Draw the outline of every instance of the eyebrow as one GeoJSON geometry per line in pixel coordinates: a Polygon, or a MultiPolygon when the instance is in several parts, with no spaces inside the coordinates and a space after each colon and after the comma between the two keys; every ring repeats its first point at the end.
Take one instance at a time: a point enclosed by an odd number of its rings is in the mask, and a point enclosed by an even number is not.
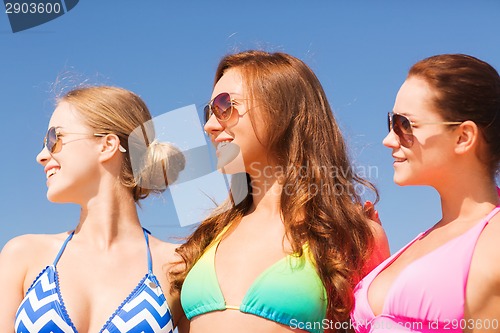
{"type": "Polygon", "coordinates": [[[242,93],[230,92],[224,91],[219,93],[212,98],[211,96],[210,100],[206,103],[209,103],[213,101],[217,96],[223,93],[226,93],[230,95],[231,99],[232,100],[236,100],[233,98],[231,98],[235,95],[239,96],[238,99],[245,99],[242,97],[244,97],[242,93]]]}
{"type": "Polygon", "coordinates": [[[414,114],[410,114],[406,112],[397,112],[393,110],[393,113],[398,114],[405,116],[409,118],[412,118],[416,116],[414,114]]]}

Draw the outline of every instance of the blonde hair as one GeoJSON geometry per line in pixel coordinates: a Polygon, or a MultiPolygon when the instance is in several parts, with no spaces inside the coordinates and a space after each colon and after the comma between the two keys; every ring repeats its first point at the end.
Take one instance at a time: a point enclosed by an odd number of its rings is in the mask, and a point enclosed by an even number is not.
{"type": "Polygon", "coordinates": [[[125,148],[120,176],[120,180],[123,185],[130,188],[135,202],[145,198],[152,192],[163,192],[169,184],[176,180],[180,171],[185,168],[185,158],[178,148],[168,143],[161,143],[155,140],[148,141],[155,136],[151,114],[143,100],[132,92],[122,88],[107,86],[92,86],[71,90],[59,99],[57,103],[66,102],[72,105],[82,117],[84,123],[97,133],[114,134],[118,136],[122,147],[125,148]],[[130,137],[137,128],[141,131],[146,144],[130,137]],[[140,163],[132,163],[131,152],[140,159],[140,163]]]}

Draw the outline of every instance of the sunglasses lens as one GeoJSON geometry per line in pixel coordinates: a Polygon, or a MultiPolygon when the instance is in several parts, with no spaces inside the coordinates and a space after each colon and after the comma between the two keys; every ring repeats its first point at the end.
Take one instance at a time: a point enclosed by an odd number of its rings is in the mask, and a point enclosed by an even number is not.
{"type": "Polygon", "coordinates": [[[221,93],[214,98],[211,108],[217,119],[221,121],[227,121],[231,117],[232,111],[232,104],[230,96],[228,93],[221,93]]]}
{"type": "Polygon", "coordinates": [[[58,144],[57,146],[58,141],[56,129],[55,127],[51,127],[48,131],[46,135],[45,142],[45,146],[46,146],[50,153],[54,153],[57,149],[58,144]]]}
{"type": "Polygon", "coordinates": [[[212,114],[210,105],[206,105],[204,108],[204,117],[205,123],[207,123],[212,114]]]}
{"type": "MultiPolygon", "coordinates": [[[[392,122],[389,118],[389,125],[392,124],[392,128],[396,134],[400,139],[401,145],[407,148],[411,147],[413,143],[413,137],[411,123],[409,119],[404,116],[396,114],[392,114],[392,122]]],[[[391,116],[388,117],[391,118],[391,116]]]]}

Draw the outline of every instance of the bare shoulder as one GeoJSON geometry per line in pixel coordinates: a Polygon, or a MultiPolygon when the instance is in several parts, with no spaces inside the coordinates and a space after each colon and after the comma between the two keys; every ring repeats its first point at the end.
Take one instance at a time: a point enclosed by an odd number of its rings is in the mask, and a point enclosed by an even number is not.
{"type": "Polygon", "coordinates": [[[498,245],[500,242],[500,213],[492,218],[482,232],[475,246],[471,261],[466,290],[466,318],[498,318],[500,315],[500,301],[497,296],[500,294],[500,268],[498,264],[500,260],[500,249],[498,245]]]}
{"type": "Polygon", "coordinates": [[[152,255],[155,274],[159,281],[163,291],[167,299],[174,318],[174,323],[178,323],[183,316],[183,312],[180,304],[179,293],[175,292],[172,292],[171,287],[170,275],[169,274],[173,262],[178,260],[175,250],[180,244],[169,243],[150,236],[150,247],[152,255]]]}
{"type": "Polygon", "coordinates": [[[175,250],[181,244],[176,244],[163,241],[155,237],[150,236],[150,246],[153,256],[157,259],[165,263],[171,262],[175,257],[175,250]]]}
{"type": "Polygon", "coordinates": [[[67,236],[67,233],[50,235],[42,234],[29,234],[18,236],[7,242],[1,252],[2,258],[7,258],[14,257],[18,262],[24,259],[28,259],[36,257],[39,258],[44,257],[44,254],[51,253],[56,249],[61,246],[61,244],[67,236]],[[36,256],[32,255],[36,253],[36,256]]]}
{"type": "Polygon", "coordinates": [[[168,276],[168,272],[171,270],[175,263],[179,261],[179,257],[175,251],[181,244],[176,244],[163,241],[154,237],[150,237],[150,247],[152,255],[153,264],[156,272],[160,272],[163,277],[165,284],[170,283],[168,276]]]}
{"type": "Polygon", "coordinates": [[[476,244],[472,258],[469,276],[469,285],[476,285],[480,288],[484,288],[489,290],[485,294],[490,294],[493,289],[500,292],[500,267],[497,262],[500,262],[500,248],[498,245],[500,242],[500,213],[498,213],[492,218],[491,218],[488,224],[482,232],[476,244]]]}
{"type": "Polygon", "coordinates": [[[25,290],[30,285],[32,281],[40,272],[43,268],[52,263],[67,234],[43,235],[28,234],[16,237],[10,240],[4,247],[0,253],[0,272],[6,273],[6,276],[1,274],[0,281],[9,281],[9,285],[21,284],[20,288],[25,290]]]}
{"type": "Polygon", "coordinates": [[[500,213],[497,213],[489,222],[487,226],[483,231],[478,241],[475,251],[478,262],[486,267],[490,272],[494,272],[495,280],[500,288],[500,267],[497,262],[500,262],[500,248],[498,245],[500,242],[500,213]]]}

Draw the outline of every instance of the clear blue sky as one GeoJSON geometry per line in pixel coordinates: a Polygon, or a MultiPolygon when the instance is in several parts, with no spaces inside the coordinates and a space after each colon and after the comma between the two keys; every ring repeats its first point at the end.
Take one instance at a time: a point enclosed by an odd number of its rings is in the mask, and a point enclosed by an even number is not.
{"type": "MultiPolygon", "coordinates": [[[[485,60],[500,70],[500,0],[341,1],[181,1],[81,1],[72,11],[52,21],[24,32],[12,33],[4,9],[0,13],[0,107],[2,119],[1,171],[4,181],[0,203],[0,248],[9,238],[26,233],[55,233],[71,229],[77,224],[79,209],[74,205],[53,204],[47,201],[44,170],[35,162],[53,107],[52,84],[67,71],[71,72],[67,85],[87,80],[91,83],[116,85],[134,91],[145,100],[154,116],[189,105],[202,105],[210,96],[214,71],[220,58],[228,52],[255,48],[289,53],[305,61],[317,74],[323,85],[347,140],[358,169],[367,171],[380,190],[381,200],[377,206],[393,251],[397,250],[421,231],[433,225],[441,217],[438,196],[432,189],[420,187],[398,187],[392,183],[392,160],[390,151],[380,144],[386,133],[386,114],[392,107],[396,93],[411,64],[425,57],[440,53],[467,53],[485,60]]],[[[165,241],[188,233],[191,228],[181,228],[172,208],[172,202],[168,193],[163,197],[147,199],[140,212],[143,225],[165,241]]]]}

